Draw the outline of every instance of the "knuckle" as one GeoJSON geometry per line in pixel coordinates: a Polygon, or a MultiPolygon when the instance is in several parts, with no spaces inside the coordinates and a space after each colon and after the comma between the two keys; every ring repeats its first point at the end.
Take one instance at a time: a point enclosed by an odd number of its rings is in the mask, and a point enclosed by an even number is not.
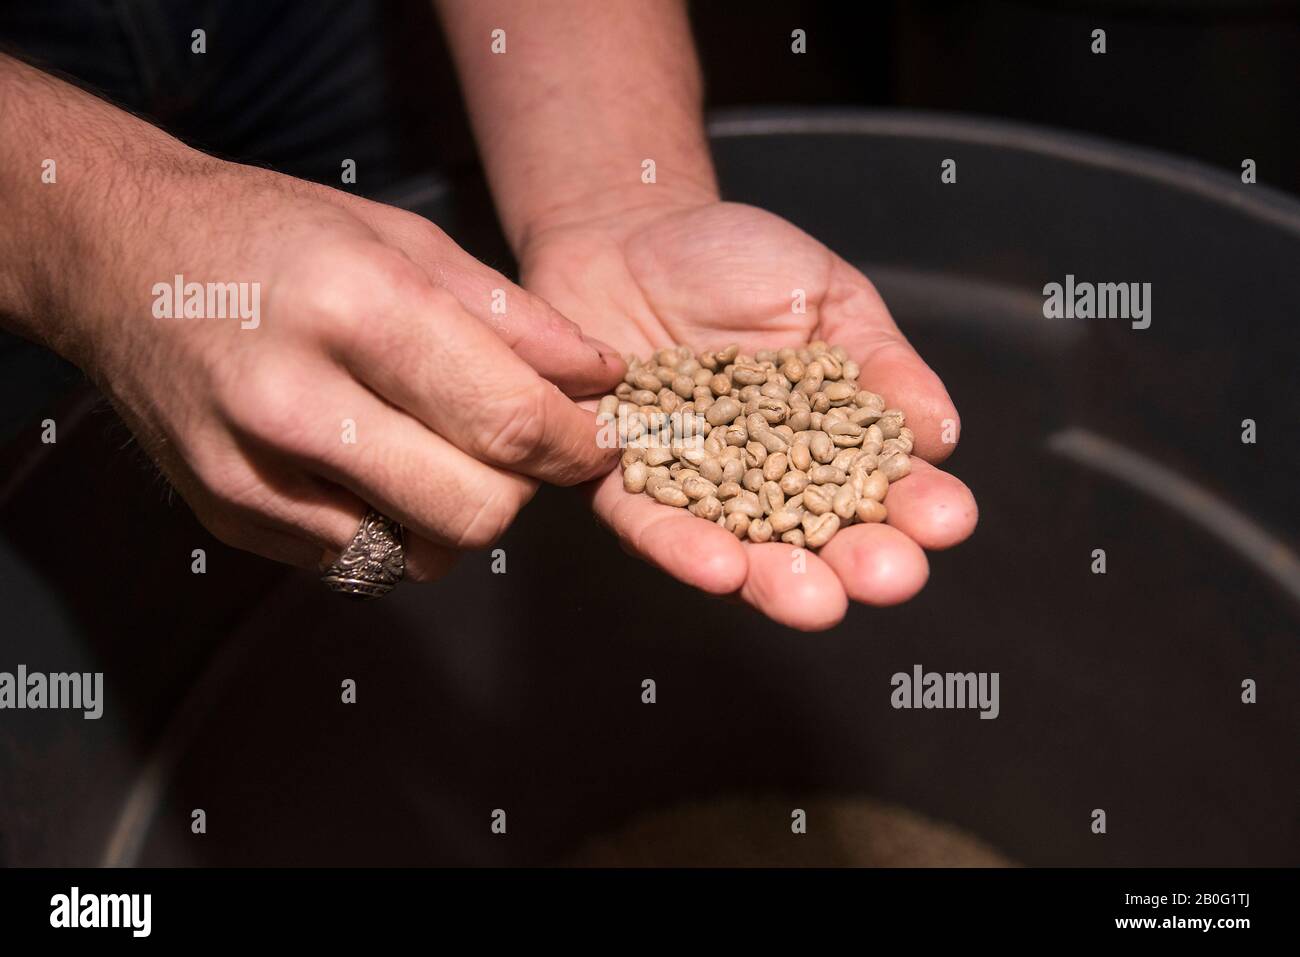
{"type": "Polygon", "coordinates": [[[287,375],[266,364],[260,364],[230,380],[222,389],[221,406],[227,419],[235,429],[267,445],[291,454],[306,454],[316,447],[314,417],[310,411],[314,406],[309,395],[292,376],[287,375]]]}
{"type": "Polygon", "coordinates": [[[538,383],[502,397],[484,406],[484,419],[481,424],[476,452],[485,459],[503,467],[514,467],[526,462],[536,453],[547,428],[548,397],[545,386],[538,383]]]}
{"type": "Polygon", "coordinates": [[[400,250],[377,243],[351,246],[343,252],[334,254],[333,261],[324,265],[294,291],[291,305],[302,309],[313,325],[331,336],[348,342],[374,328],[379,320],[405,312],[405,305],[423,294],[431,285],[420,268],[400,250]]]}
{"type": "Polygon", "coordinates": [[[455,545],[460,548],[473,550],[486,548],[499,539],[513,521],[522,503],[512,502],[506,492],[502,490],[490,494],[481,501],[456,533],[455,545]]]}

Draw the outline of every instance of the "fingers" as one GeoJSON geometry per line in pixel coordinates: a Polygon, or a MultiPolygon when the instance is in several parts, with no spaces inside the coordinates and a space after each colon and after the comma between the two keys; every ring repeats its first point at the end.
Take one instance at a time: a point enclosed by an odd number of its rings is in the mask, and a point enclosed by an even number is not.
{"type": "MultiPolygon", "coordinates": [[[[223,543],[273,560],[313,571],[323,571],[353,541],[368,506],[349,492],[298,469],[282,465],[268,458],[266,453],[231,446],[215,454],[211,452],[199,458],[205,474],[201,477],[180,464],[186,478],[172,478],[204,525],[223,543]]],[[[457,553],[410,532],[404,538],[407,580],[431,581],[441,577],[454,565],[457,553]]]]}
{"type": "Polygon", "coordinates": [[[332,344],[336,357],[362,382],[468,454],[492,466],[525,474],[554,484],[571,485],[603,474],[613,467],[618,450],[597,443],[597,423],[593,414],[578,407],[505,345],[492,331],[464,310],[453,296],[394,266],[389,277],[393,297],[378,306],[369,321],[346,323],[335,332],[332,344]]]}
{"type": "Polygon", "coordinates": [[[627,371],[621,357],[612,346],[584,336],[578,326],[541,299],[523,290],[497,271],[465,252],[434,224],[420,216],[369,203],[362,215],[386,240],[407,254],[434,284],[451,292],[467,311],[489,328],[529,366],[571,396],[592,396],[611,390],[627,371]]]}
{"type": "Polygon", "coordinates": [[[880,524],[855,524],[838,532],[820,551],[819,556],[834,572],[850,599],[869,605],[884,606],[898,604],[910,599],[924,586],[929,574],[928,561],[919,545],[896,528],[880,524]]]}
{"type": "MultiPolygon", "coordinates": [[[[369,506],[350,492],[323,479],[292,468],[281,468],[252,457],[250,464],[268,498],[262,502],[257,524],[262,528],[285,537],[293,536],[304,542],[312,554],[305,560],[290,563],[323,572],[354,539],[369,506]]],[[[404,530],[405,579],[418,582],[436,581],[452,569],[459,555],[455,550],[435,543],[411,530],[404,530]]]]}
{"type": "Polygon", "coordinates": [[[843,345],[860,365],[859,381],[863,387],[884,396],[889,406],[906,411],[907,424],[914,432],[916,454],[931,462],[941,462],[952,453],[960,434],[960,419],[943,383],[905,339],[870,281],[853,267],[837,257],[833,266],[825,298],[821,306],[821,336],[827,340],[843,345]]]}
{"type": "MultiPolygon", "coordinates": [[[[535,491],[536,484],[522,476],[494,468],[472,458],[331,366],[303,363],[269,381],[251,376],[228,412],[231,428],[250,441],[280,453],[308,472],[322,476],[402,524],[417,535],[454,548],[481,548],[496,540],[535,491]]],[[[349,517],[346,541],[350,541],[359,521],[360,510],[349,517]]]]}
{"type": "Polygon", "coordinates": [[[839,623],[847,613],[848,599],[845,589],[833,568],[811,551],[782,543],[750,544],[746,546],[749,558],[749,574],[741,591],[741,598],[772,619],[789,627],[805,631],[825,630],[839,623]]]}
{"type": "Polygon", "coordinates": [[[594,506],[597,515],[620,539],[629,550],[681,581],[712,594],[730,594],[740,589],[746,578],[748,563],[744,547],[732,534],[683,510],[663,505],[644,495],[632,495],[623,491],[621,475],[613,473],[600,482],[595,491],[594,506]]]}
{"type": "Polygon", "coordinates": [[[978,522],[978,506],[969,488],[958,479],[914,456],[910,474],[890,485],[885,501],[887,512],[887,524],[897,529],[927,550],[939,550],[952,547],[970,536],[978,522]]]}

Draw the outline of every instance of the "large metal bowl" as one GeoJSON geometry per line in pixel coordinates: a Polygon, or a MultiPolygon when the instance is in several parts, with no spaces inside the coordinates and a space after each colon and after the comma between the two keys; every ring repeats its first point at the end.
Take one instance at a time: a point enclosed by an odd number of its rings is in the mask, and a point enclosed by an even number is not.
{"type": "MultiPolygon", "coordinates": [[[[15,445],[0,514],[5,665],[106,672],[106,717],[46,712],[0,712],[0,850],[6,863],[531,863],[566,860],[584,843],[641,815],[691,801],[777,795],[779,807],[870,797],[943,821],[1028,864],[1293,865],[1300,862],[1296,521],[1300,203],[1227,172],[1094,139],[974,119],[895,113],[730,115],[713,122],[714,148],[728,197],[763,205],[800,224],[867,270],[913,342],[945,379],[963,415],[963,443],[947,466],[973,488],[982,510],[973,540],[933,559],[930,584],[903,608],[855,608],[834,632],[809,636],[785,630],[736,605],[700,596],[624,555],[572,492],[546,490],[506,537],[507,574],[493,574],[486,554],[469,555],[445,582],[361,606],[339,602],[312,580],[217,546],[127,453],[120,424],[92,402],[64,409],[57,446],[15,445]],[[918,664],[937,671],[999,672],[1002,714],[892,710],[890,676],[918,664]],[[1152,283],[1153,323],[1142,331],[1121,320],[1045,320],[1042,286],[1065,278],[1152,283]],[[208,575],[190,574],[193,547],[208,548],[208,575]],[[495,808],[509,813],[505,839],[488,829],[495,808]],[[657,681],[658,704],[640,704],[640,682],[657,681]],[[340,703],[343,679],[358,681],[358,704],[340,703]],[[943,159],[957,159],[958,183],[940,183],[943,159]],[[192,809],[206,810],[207,834],[191,833],[192,809]],[[1095,548],[1107,551],[1107,574],[1090,572],[1095,548]],[[1257,421],[1257,443],[1239,440],[1245,418],[1257,421]],[[1242,703],[1244,680],[1258,682],[1258,704],[1242,703]],[[1090,829],[1096,808],[1107,811],[1107,834],[1090,829]]],[[[477,187],[427,183],[393,197],[437,220],[475,251],[506,265],[477,187]]],[[[718,823],[739,858],[772,823],[739,814],[718,823]]],[[[693,864],[689,841],[664,859],[693,864]]]]}

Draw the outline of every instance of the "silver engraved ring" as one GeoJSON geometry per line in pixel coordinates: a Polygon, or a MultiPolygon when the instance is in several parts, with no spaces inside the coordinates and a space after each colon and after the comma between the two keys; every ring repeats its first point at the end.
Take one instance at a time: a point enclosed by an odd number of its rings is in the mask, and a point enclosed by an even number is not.
{"type": "Polygon", "coordinates": [[[373,509],[368,510],[351,542],[325,572],[321,580],[333,591],[365,599],[379,598],[389,593],[403,578],[405,567],[402,526],[373,509]]]}

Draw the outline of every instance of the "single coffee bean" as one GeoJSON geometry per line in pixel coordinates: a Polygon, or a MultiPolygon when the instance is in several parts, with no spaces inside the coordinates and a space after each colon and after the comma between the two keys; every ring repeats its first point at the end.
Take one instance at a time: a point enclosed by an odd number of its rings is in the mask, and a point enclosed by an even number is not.
{"type": "Polygon", "coordinates": [[[730,482],[739,483],[743,477],[745,470],[743,459],[739,458],[724,458],[723,463],[723,478],[724,482],[730,482]]]}
{"type": "Polygon", "coordinates": [[[648,476],[648,469],[645,463],[641,461],[634,461],[625,468],[623,474],[623,482],[625,491],[632,493],[642,493],[645,489],[648,476]]]}
{"type": "Polygon", "coordinates": [[[892,409],[887,409],[877,423],[885,439],[897,438],[904,424],[904,416],[900,410],[892,409]]]}
{"type": "Polygon", "coordinates": [[[681,488],[690,500],[698,500],[708,496],[714,496],[717,491],[717,485],[699,476],[681,479],[681,488]]]}
{"type": "Polygon", "coordinates": [[[882,460],[879,469],[891,483],[897,481],[911,472],[910,458],[907,454],[898,452],[882,460]]]}
{"type": "Polygon", "coordinates": [[[814,467],[809,474],[810,480],[818,484],[829,484],[842,485],[846,479],[846,475],[843,470],[828,464],[814,467]]]}
{"type": "Polygon", "coordinates": [[[836,380],[840,379],[843,373],[843,364],[841,360],[831,352],[826,352],[818,356],[818,363],[822,368],[825,380],[836,380]]]}
{"type": "Polygon", "coordinates": [[[769,518],[769,522],[774,533],[780,535],[792,529],[800,526],[800,515],[783,508],[772,513],[769,518]]]}
{"type": "Polygon", "coordinates": [[[860,390],[854,397],[854,404],[860,407],[867,407],[876,409],[882,411],[885,409],[885,401],[881,395],[865,390],[860,390]]]}
{"type": "Polygon", "coordinates": [[[814,517],[811,525],[805,525],[804,530],[805,541],[808,547],[818,548],[826,544],[835,533],[839,530],[841,521],[838,515],[831,512],[814,517]]]}
{"type": "Polygon", "coordinates": [[[789,406],[779,398],[762,397],[755,401],[755,410],[766,420],[769,425],[777,425],[783,423],[789,415],[789,406]]]}
{"type": "Polygon", "coordinates": [[[879,523],[885,521],[887,514],[886,506],[878,501],[868,498],[858,500],[856,511],[856,517],[859,522],[866,523],[879,523]]]}
{"type": "Polygon", "coordinates": [[[735,535],[739,539],[745,539],[747,534],[750,518],[745,513],[738,512],[725,515],[724,527],[735,535]]]}
{"type": "Polygon", "coordinates": [[[812,459],[810,452],[809,442],[796,439],[788,454],[790,468],[806,472],[811,467],[812,459]]]}
{"type": "Polygon", "coordinates": [[[779,480],[779,484],[783,492],[788,495],[800,494],[807,486],[809,482],[808,473],[797,470],[791,470],[784,473],[779,480]]]}
{"type": "Polygon", "coordinates": [[[832,382],[824,386],[823,392],[832,406],[846,406],[851,402],[855,394],[854,386],[847,382],[832,382]]]}
{"type": "Polygon", "coordinates": [[[660,446],[646,449],[645,453],[644,460],[649,467],[653,467],[660,466],[672,461],[674,457],[670,448],[660,446]]]}
{"type": "Polygon", "coordinates": [[[792,356],[784,361],[780,367],[781,372],[791,383],[798,383],[803,377],[805,371],[803,363],[797,359],[797,357],[792,356]]]}
{"type": "Polygon", "coordinates": [[[761,469],[757,468],[751,468],[746,471],[742,479],[741,484],[745,490],[756,493],[765,481],[761,469]]]}
{"type": "Polygon", "coordinates": [[[721,461],[716,455],[709,455],[699,466],[699,470],[701,477],[716,485],[720,484],[723,480],[723,466],[721,461]]]}
{"type": "Polygon", "coordinates": [[[773,534],[773,528],[771,524],[767,519],[760,519],[751,520],[748,527],[747,532],[749,540],[758,543],[764,543],[770,540],[773,534]]]}
{"type": "Polygon", "coordinates": [[[811,416],[810,410],[799,410],[797,411],[792,411],[787,418],[786,422],[793,431],[797,432],[805,430],[809,427],[811,416]]]}
{"type": "Polygon", "coordinates": [[[849,419],[854,424],[865,428],[876,423],[880,419],[881,411],[871,407],[855,408],[850,414],[849,419]]]}
{"type": "Polygon", "coordinates": [[[781,536],[781,541],[792,545],[798,548],[804,548],[806,544],[804,532],[799,527],[785,532],[781,536]]]}
{"type": "Polygon", "coordinates": [[[762,507],[758,503],[756,498],[748,498],[743,495],[739,495],[725,502],[723,506],[725,514],[729,515],[737,513],[744,514],[751,518],[761,517],[763,513],[762,507]]]}
{"type": "Polygon", "coordinates": [[[632,384],[635,389],[651,391],[657,393],[661,387],[659,379],[655,374],[645,369],[634,371],[630,371],[628,375],[628,381],[632,384]]]}
{"type": "Polygon", "coordinates": [[[788,458],[785,452],[777,452],[769,455],[762,468],[764,478],[769,481],[777,481],[786,473],[788,465],[788,458]]]}
{"type": "Polygon", "coordinates": [[[878,502],[883,501],[888,491],[889,479],[883,471],[875,470],[867,477],[860,491],[860,497],[870,499],[878,502]]]}
{"type": "Polygon", "coordinates": [[[828,464],[835,455],[835,447],[829,435],[821,431],[816,431],[809,443],[809,450],[813,459],[820,464],[828,464]]]}
{"type": "Polygon", "coordinates": [[[723,513],[722,503],[713,495],[708,495],[695,502],[690,506],[690,510],[699,517],[715,522],[723,513]]]}
{"type": "Polygon", "coordinates": [[[820,485],[810,485],[802,492],[802,502],[805,509],[813,515],[820,515],[830,511],[833,504],[832,494],[824,491],[820,485]]]}
{"type": "Polygon", "coordinates": [[[724,397],[716,400],[705,413],[706,422],[714,426],[727,425],[734,421],[741,411],[741,404],[736,400],[729,397],[724,397]]]}
{"type": "Polygon", "coordinates": [[[687,505],[689,500],[685,492],[679,487],[669,482],[656,487],[654,494],[655,499],[661,503],[675,507],[683,507],[687,505]]]}
{"type": "Polygon", "coordinates": [[[782,509],[785,503],[785,496],[777,482],[768,481],[763,483],[758,492],[759,501],[764,514],[769,515],[782,509]]]}
{"type": "Polygon", "coordinates": [[[715,495],[719,500],[724,502],[739,495],[742,490],[741,486],[735,481],[724,481],[719,485],[715,495]]]}

